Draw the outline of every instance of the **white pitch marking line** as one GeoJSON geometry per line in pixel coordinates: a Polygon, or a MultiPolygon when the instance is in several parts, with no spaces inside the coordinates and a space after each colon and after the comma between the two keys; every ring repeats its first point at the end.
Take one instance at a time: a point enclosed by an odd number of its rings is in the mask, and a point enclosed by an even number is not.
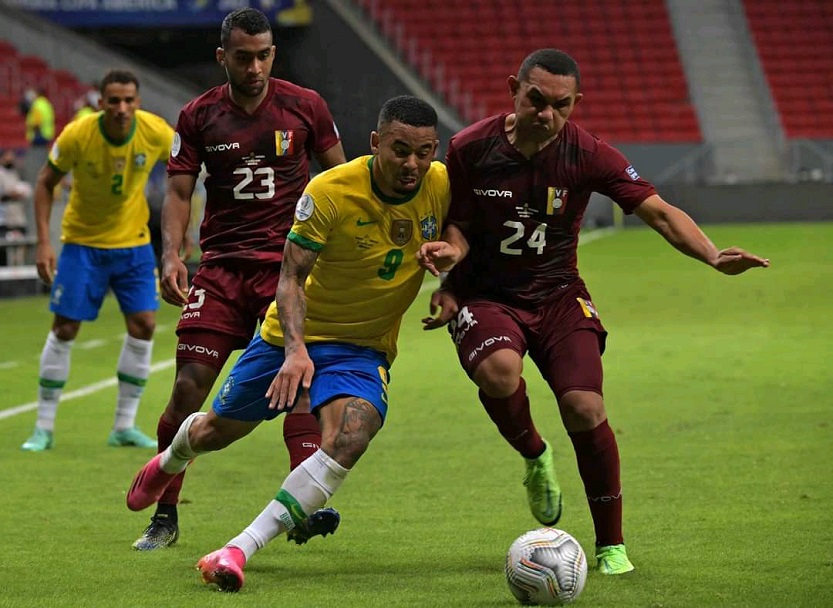
{"type": "Polygon", "coordinates": [[[92,339],[76,344],[75,347],[82,350],[87,350],[97,348],[102,346],[106,344],[109,340],[101,339],[92,339]]]}
{"type": "MultiPolygon", "coordinates": [[[[102,381],[87,385],[78,389],[63,394],[60,401],[61,403],[86,396],[107,388],[114,386],[118,383],[118,379],[114,377],[102,381]]],[[[0,420],[37,409],[37,401],[28,403],[24,404],[0,411],[0,420]]],[[[150,370],[151,373],[167,369],[175,365],[175,359],[169,359],[151,365],[150,370]]]]}
{"type": "MultiPolygon", "coordinates": [[[[92,339],[87,341],[76,344],[75,347],[82,350],[88,350],[102,346],[111,340],[101,339],[92,339]]],[[[20,365],[19,361],[8,361],[4,362],[0,362],[0,371],[14,368],[20,365]]],[[[170,326],[166,324],[156,326],[156,332],[161,332],[167,330],[170,326]]],[[[116,339],[123,340],[126,335],[127,334],[123,333],[118,335],[116,339]]]]}

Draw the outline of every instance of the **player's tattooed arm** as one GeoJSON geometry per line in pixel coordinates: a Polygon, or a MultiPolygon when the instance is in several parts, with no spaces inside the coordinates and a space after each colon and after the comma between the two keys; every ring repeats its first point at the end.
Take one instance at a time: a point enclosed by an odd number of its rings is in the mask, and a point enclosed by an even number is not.
{"type": "Polygon", "coordinates": [[[311,271],[318,256],[318,252],[303,247],[291,241],[287,240],[284,250],[281,272],[276,294],[279,321],[284,335],[287,353],[302,346],[304,342],[304,322],[306,314],[306,297],[304,287],[307,278],[311,271]]]}

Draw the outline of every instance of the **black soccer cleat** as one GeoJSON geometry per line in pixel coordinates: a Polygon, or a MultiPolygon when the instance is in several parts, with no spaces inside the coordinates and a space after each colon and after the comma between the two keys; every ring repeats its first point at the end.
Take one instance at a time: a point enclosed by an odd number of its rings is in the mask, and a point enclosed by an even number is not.
{"type": "Polygon", "coordinates": [[[316,511],[309,516],[300,524],[291,530],[287,532],[287,541],[293,541],[299,545],[303,544],[315,536],[320,536],[324,537],[335,532],[340,523],[340,514],[334,508],[324,508],[316,511]]]}
{"type": "Polygon", "coordinates": [[[151,523],[143,532],[140,538],[136,540],[132,546],[139,551],[149,551],[172,546],[177,540],[179,536],[179,530],[177,521],[171,518],[166,514],[156,514],[151,519],[151,523]]]}

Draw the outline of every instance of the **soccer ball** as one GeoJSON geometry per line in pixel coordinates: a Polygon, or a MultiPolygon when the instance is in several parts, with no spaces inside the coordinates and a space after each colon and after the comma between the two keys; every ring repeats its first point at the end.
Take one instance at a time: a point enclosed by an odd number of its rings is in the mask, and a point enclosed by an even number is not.
{"type": "Polygon", "coordinates": [[[560,605],[570,603],[576,599],[583,589],[587,574],[587,561],[584,551],[576,539],[566,532],[555,528],[544,527],[527,532],[514,541],[508,551],[505,564],[505,574],[511,592],[522,605],[560,605]]]}

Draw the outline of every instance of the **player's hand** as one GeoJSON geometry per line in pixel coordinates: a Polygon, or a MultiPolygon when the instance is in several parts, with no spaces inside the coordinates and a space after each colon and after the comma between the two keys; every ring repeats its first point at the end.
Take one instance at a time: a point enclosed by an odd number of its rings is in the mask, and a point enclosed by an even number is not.
{"type": "Polygon", "coordinates": [[[184,306],[188,304],[188,272],[185,265],[178,255],[172,255],[164,254],[162,260],[162,275],[160,279],[160,288],[162,297],[166,302],[175,306],[184,306]]]}
{"type": "Polygon", "coordinates": [[[727,275],[736,275],[744,272],[752,268],[763,267],[769,267],[770,263],[769,259],[762,258],[737,247],[730,247],[719,252],[718,257],[714,265],[715,269],[727,275]]]}
{"type": "Polygon", "coordinates": [[[437,276],[442,272],[449,272],[453,267],[462,257],[462,253],[459,248],[444,241],[432,241],[422,245],[416,255],[419,265],[429,271],[432,275],[437,276]]]}
{"type": "Polygon", "coordinates": [[[453,318],[457,315],[459,309],[457,299],[453,294],[439,289],[434,292],[431,297],[429,309],[430,316],[422,319],[423,327],[424,330],[432,330],[444,326],[453,318]]]}
{"type": "Polygon", "coordinates": [[[53,248],[50,242],[45,241],[43,242],[38,242],[36,250],[36,261],[37,271],[40,278],[47,286],[51,286],[54,279],[56,268],[56,256],[53,248]]]}
{"type": "Polygon", "coordinates": [[[291,408],[294,403],[299,390],[309,390],[314,372],[314,365],[305,348],[304,348],[287,355],[283,365],[273,380],[265,395],[269,400],[269,409],[276,409],[280,411],[291,408]]]}

